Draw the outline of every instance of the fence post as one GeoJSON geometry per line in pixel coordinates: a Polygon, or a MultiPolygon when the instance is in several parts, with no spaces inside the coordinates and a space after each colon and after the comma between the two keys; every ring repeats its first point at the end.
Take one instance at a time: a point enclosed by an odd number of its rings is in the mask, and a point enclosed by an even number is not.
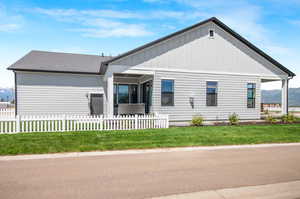
{"type": "Polygon", "coordinates": [[[104,119],[103,121],[103,115],[101,115],[100,118],[100,130],[103,130],[104,124],[103,123],[104,119]]]}
{"type": "Polygon", "coordinates": [[[167,122],[166,127],[167,128],[169,128],[169,115],[166,115],[166,124],[167,122]]]}
{"type": "Polygon", "coordinates": [[[66,130],[66,116],[64,113],[62,121],[62,131],[65,132],[66,130]]]}
{"type": "Polygon", "coordinates": [[[136,113],[135,118],[135,129],[138,129],[138,115],[136,113]]]}
{"type": "Polygon", "coordinates": [[[15,122],[16,120],[16,133],[19,133],[20,132],[20,128],[21,116],[19,115],[17,115],[16,118],[15,122]]]}

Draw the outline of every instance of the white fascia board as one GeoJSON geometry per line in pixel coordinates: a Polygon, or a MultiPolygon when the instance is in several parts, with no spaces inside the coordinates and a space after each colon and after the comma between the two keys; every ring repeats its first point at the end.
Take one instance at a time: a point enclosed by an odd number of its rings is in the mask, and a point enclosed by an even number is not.
{"type": "Polygon", "coordinates": [[[226,75],[246,76],[252,76],[259,77],[263,79],[265,78],[268,79],[276,79],[278,80],[287,78],[287,75],[275,75],[273,76],[261,74],[240,73],[221,72],[219,71],[210,71],[192,70],[177,69],[163,68],[153,68],[139,67],[135,67],[134,70],[149,71],[164,72],[171,72],[190,73],[194,73],[207,74],[226,75]]]}

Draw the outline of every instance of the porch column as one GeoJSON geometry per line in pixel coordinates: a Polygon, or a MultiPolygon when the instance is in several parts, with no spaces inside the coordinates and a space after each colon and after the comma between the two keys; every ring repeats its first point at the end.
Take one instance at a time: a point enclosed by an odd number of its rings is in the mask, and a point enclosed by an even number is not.
{"type": "Polygon", "coordinates": [[[289,80],[287,79],[283,79],[282,82],[282,87],[281,104],[282,114],[288,114],[288,82],[289,80]]]}
{"type": "Polygon", "coordinates": [[[113,83],[114,81],[113,74],[110,74],[107,78],[107,113],[110,117],[111,116],[114,114],[114,99],[113,101],[114,93],[114,87],[113,83]]]}

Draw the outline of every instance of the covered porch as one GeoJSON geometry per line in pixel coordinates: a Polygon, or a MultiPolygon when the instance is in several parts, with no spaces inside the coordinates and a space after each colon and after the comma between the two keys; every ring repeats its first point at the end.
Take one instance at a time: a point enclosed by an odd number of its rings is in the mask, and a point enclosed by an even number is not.
{"type": "MultiPolygon", "coordinates": [[[[280,106],[281,111],[281,115],[288,114],[289,110],[288,98],[289,80],[292,78],[288,77],[284,77],[286,78],[279,78],[281,79],[275,78],[267,78],[261,79],[261,82],[262,84],[265,83],[277,81],[280,82],[281,88],[280,86],[281,92],[281,108],[280,106]]],[[[276,88],[275,88],[273,89],[278,89],[276,88]]]]}
{"type": "Polygon", "coordinates": [[[144,114],[148,114],[152,112],[152,101],[153,79],[154,75],[150,74],[145,74],[123,73],[113,73],[108,82],[108,89],[110,92],[113,91],[113,94],[107,95],[113,97],[113,99],[109,98],[108,104],[110,107],[113,103],[113,110],[108,114],[119,115],[125,115],[144,114]],[[110,89],[112,85],[113,89],[110,89]]]}

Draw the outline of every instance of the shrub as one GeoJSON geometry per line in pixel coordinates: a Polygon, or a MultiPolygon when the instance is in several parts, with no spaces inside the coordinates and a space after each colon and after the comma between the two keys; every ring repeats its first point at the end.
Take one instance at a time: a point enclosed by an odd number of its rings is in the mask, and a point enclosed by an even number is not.
{"type": "Polygon", "coordinates": [[[204,120],[202,116],[195,116],[193,117],[191,122],[193,126],[202,126],[203,124],[203,120],[204,120]]]}
{"type": "Polygon", "coordinates": [[[281,118],[281,121],[285,123],[292,123],[296,121],[296,117],[292,114],[285,114],[287,115],[283,115],[281,118]]]}
{"type": "Polygon", "coordinates": [[[277,121],[272,115],[268,114],[266,118],[265,117],[266,122],[270,123],[271,124],[275,123],[277,121]]]}
{"type": "Polygon", "coordinates": [[[239,123],[239,119],[238,114],[234,113],[232,114],[230,114],[229,117],[229,121],[230,125],[237,125],[239,123]]]}

